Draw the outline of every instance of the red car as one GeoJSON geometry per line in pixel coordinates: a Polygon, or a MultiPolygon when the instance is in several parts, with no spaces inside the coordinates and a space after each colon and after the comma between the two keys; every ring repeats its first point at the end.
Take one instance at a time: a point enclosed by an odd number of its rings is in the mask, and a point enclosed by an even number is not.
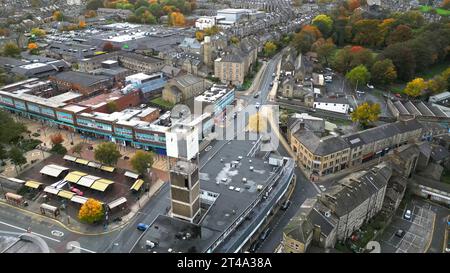
{"type": "Polygon", "coordinates": [[[393,94],[398,98],[402,98],[400,94],[399,93],[395,93],[397,94],[393,94]]]}
{"type": "Polygon", "coordinates": [[[80,196],[83,196],[83,192],[78,189],[74,187],[70,187],[70,190],[80,196]]]}

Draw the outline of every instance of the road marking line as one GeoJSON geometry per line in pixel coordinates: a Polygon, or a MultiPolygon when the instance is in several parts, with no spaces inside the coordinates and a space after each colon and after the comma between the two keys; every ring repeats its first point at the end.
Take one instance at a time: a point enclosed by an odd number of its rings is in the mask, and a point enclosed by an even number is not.
{"type": "MultiPolygon", "coordinates": [[[[1,224],[20,230],[27,232],[26,231],[28,230],[11,224],[0,221],[0,225],[1,224]]],[[[58,242],[62,242],[61,241],[44,235],[34,232],[32,232],[30,233],[41,237],[44,238],[54,241],[58,242]]]]}
{"type": "Polygon", "coordinates": [[[95,253],[97,252],[84,248],[71,244],[68,245],[71,247],[75,248],[91,253],[95,253]]]}

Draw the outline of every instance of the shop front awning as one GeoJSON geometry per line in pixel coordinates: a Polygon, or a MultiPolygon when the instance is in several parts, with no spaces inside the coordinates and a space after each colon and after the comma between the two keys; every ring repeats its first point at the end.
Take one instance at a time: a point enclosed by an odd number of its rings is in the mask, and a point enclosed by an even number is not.
{"type": "Polygon", "coordinates": [[[76,171],[73,171],[75,172],[71,172],[63,179],[65,180],[72,183],[78,183],[78,182],[81,178],[82,177],[88,175],[85,173],[80,172],[76,171]]]}
{"type": "Polygon", "coordinates": [[[75,197],[75,193],[69,191],[63,190],[61,190],[57,195],[60,197],[71,200],[73,197],[74,195],[75,197]]]}
{"type": "Polygon", "coordinates": [[[112,173],[115,169],[116,168],[112,167],[104,165],[103,167],[102,165],[100,169],[105,171],[110,172],[112,173]]]}
{"type": "Polygon", "coordinates": [[[66,155],[62,158],[67,161],[74,162],[77,160],[77,157],[72,156],[68,155],[66,155]]]}
{"type": "Polygon", "coordinates": [[[25,186],[35,189],[37,189],[42,185],[44,184],[36,181],[30,180],[26,182],[25,185],[25,186]]]}
{"type": "Polygon", "coordinates": [[[88,165],[89,161],[85,159],[79,158],[74,161],[79,164],[86,165],[88,165]]]}
{"type": "Polygon", "coordinates": [[[69,170],[68,168],[61,166],[53,164],[50,164],[45,166],[40,170],[41,175],[42,174],[44,174],[53,177],[58,177],[58,176],[65,171],[69,170]]]}
{"type": "Polygon", "coordinates": [[[56,195],[58,194],[60,190],[56,188],[49,186],[47,186],[44,190],[44,192],[50,193],[56,195]]]}
{"type": "Polygon", "coordinates": [[[139,190],[142,186],[144,182],[145,181],[141,179],[137,179],[139,180],[136,180],[130,189],[130,190],[139,191],[139,190]]]}

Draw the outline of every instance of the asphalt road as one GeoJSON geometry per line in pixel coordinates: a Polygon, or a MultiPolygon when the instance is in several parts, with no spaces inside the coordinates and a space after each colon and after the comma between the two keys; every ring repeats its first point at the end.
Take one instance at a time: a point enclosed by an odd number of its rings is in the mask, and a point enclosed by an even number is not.
{"type": "Polygon", "coordinates": [[[159,214],[165,214],[170,206],[169,193],[170,188],[168,183],[165,183],[160,189],[147,203],[117,235],[111,241],[110,245],[106,248],[104,252],[121,253],[129,253],[140,238],[144,232],[137,230],[137,224],[142,223],[150,225],[156,219],[159,214]]]}
{"type": "Polygon", "coordinates": [[[44,239],[52,252],[62,253],[73,252],[80,253],[78,252],[87,253],[100,252],[107,247],[111,239],[117,231],[102,235],[84,235],[72,232],[57,222],[45,217],[15,208],[2,203],[0,203],[0,233],[5,232],[26,232],[29,228],[32,233],[44,239]]]}
{"type": "MultiPolygon", "coordinates": [[[[269,235],[256,252],[267,253],[274,252],[275,248],[279,245],[282,238],[282,233],[285,226],[296,213],[305,199],[316,196],[319,191],[318,187],[309,181],[297,167],[295,172],[297,178],[295,187],[290,199],[291,203],[290,207],[285,211],[281,210],[273,217],[271,222],[269,225],[272,229],[269,235]]],[[[279,53],[271,59],[262,75],[258,90],[261,93],[259,97],[254,98],[252,94],[245,96],[239,96],[246,100],[248,105],[255,104],[258,102],[262,105],[267,103],[267,98],[272,87],[269,85],[273,80],[272,74],[276,71],[277,65],[281,58],[281,54],[279,53]]],[[[290,156],[283,145],[279,145],[278,152],[283,156],[290,156]]]]}

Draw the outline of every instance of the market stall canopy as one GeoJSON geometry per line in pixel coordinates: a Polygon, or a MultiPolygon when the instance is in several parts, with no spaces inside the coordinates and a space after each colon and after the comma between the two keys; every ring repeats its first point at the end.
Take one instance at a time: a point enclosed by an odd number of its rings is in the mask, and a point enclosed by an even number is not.
{"type": "Polygon", "coordinates": [[[86,173],[75,171],[71,172],[63,179],[65,180],[72,183],[77,183],[81,178],[82,177],[87,175],[86,173]]]}
{"type": "Polygon", "coordinates": [[[65,155],[63,158],[63,159],[68,161],[75,162],[77,159],[77,157],[69,156],[71,155],[65,155]]]}
{"type": "Polygon", "coordinates": [[[101,164],[96,162],[90,161],[87,165],[90,167],[98,168],[99,169],[101,168],[101,164]]]}
{"type": "Polygon", "coordinates": [[[57,195],[58,194],[60,190],[56,188],[49,186],[48,186],[44,189],[44,193],[45,192],[57,195]]]}
{"type": "Polygon", "coordinates": [[[95,181],[100,179],[100,177],[98,177],[90,175],[87,175],[82,177],[78,180],[77,184],[83,186],[87,187],[91,187],[91,186],[95,181]]]}
{"type": "Polygon", "coordinates": [[[88,198],[76,195],[72,197],[71,201],[79,204],[84,204],[88,199],[88,198]]]}
{"type": "Polygon", "coordinates": [[[130,189],[131,190],[139,191],[139,190],[142,186],[144,182],[145,181],[141,179],[137,179],[139,180],[136,180],[130,189]]]}
{"type": "Polygon", "coordinates": [[[35,189],[37,189],[42,185],[44,184],[36,181],[30,180],[26,182],[25,185],[25,186],[35,189]]]}
{"type": "Polygon", "coordinates": [[[101,170],[103,170],[108,172],[112,172],[116,169],[114,167],[110,167],[110,166],[103,165],[101,168],[101,170]]]}
{"type": "Polygon", "coordinates": [[[75,197],[75,193],[69,191],[63,190],[61,190],[57,195],[64,198],[71,200],[74,195],[75,197]]]}
{"type": "Polygon", "coordinates": [[[50,164],[45,166],[41,169],[40,173],[43,174],[54,177],[58,177],[62,173],[65,171],[69,170],[69,168],[53,164],[50,164]]]}
{"type": "Polygon", "coordinates": [[[140,178],[139,177],[139,174],[133,173],[135,172],[126,171],[124,175],[131,178],[136,179],[140,178]]]}
{"type": "Polygon", "coordinates": [[[122,198],[119,198],[113,201],[108,204],[109,209],[112,209],[121,205],[127,202],[127,199],[124,197],[120,197],[122,198]]]}
{"type": "Polygon", "coordinates": [[[88,160],[80,158],[77,158],[75,162],[83,165],[86,165],[90,162],[88,160]]]}

